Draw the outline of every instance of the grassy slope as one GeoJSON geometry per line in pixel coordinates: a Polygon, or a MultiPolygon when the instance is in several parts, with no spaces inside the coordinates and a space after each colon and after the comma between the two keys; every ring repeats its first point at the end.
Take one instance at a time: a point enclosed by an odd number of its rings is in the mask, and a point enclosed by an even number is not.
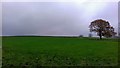
{"type": "MultiPolygon", "coordinates": [[[[117,62],[117,51],[118,45],[117,47],[118,42],[117,41],[108,39],[109,40],[98,40],[86,38],[65,38],[55,37],[57,38],[51,37],[3,37],[3,63],[6,67],[7,63],[9,65],[11,61],[13,64],[14,65],[26,65],[27,62],[32,62],[32,64],[35,63],[36,65],[35,59],[37,59],[37,63],[40,65],[115,65],[117,62]]],[[[27,64],[30,65],[29,63],[27,64]]]]}

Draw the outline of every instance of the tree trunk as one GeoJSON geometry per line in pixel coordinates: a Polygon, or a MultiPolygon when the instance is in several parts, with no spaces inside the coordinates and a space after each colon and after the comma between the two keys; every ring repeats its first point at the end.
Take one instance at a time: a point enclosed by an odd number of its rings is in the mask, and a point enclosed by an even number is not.
{"type": "Polygon", "coordinates": [[[99,29],[99,36],[101,40],[102,38],[102,31],[103,30],[99,29]]]}
{"type": "Polygon", "coordinates": [[[100,33],[100,39],[102,39],[102,35],[100,33]]]}

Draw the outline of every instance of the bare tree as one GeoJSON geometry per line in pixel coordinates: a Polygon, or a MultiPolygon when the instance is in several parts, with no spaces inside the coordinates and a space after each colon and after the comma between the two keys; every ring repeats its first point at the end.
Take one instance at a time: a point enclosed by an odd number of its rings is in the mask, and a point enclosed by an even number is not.
{"type": "Polygon", "coordinates": [[[101,40],[102,38],[102,36],[107,37],[111,37],[116,34],[118,33],[114,32],[114,28],[109,24],[109,22],[101,19],[97,19],[97,20],[92,21],[90,25],[89,24],[90,30],[90,32],[97,32],[97,34],[100,38],[101,40]]]}

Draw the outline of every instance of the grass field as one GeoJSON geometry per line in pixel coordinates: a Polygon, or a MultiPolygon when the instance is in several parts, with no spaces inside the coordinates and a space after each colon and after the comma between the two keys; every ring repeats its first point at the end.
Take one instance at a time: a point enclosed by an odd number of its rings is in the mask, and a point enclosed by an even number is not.
{"type": "Polygon", "coordinates": [[[1,68],[2,64],[2,48],[0,48],[0,68],[1,68]]]}
{"type": "Polygon", "coordinates": [[[68,37],[32,37],[27,36],[25,37],[3,37],[2,42],[3,48],[3,54],[2,58],[3,62],[3,66],[4,68],[12,66],[30,67],[33,68],[33,67],[42,66],[113,66],[117,65],[118,57],[118,41],[115,39],[105,39],[101,40],[93,38],[86,38],[68,37]]]}

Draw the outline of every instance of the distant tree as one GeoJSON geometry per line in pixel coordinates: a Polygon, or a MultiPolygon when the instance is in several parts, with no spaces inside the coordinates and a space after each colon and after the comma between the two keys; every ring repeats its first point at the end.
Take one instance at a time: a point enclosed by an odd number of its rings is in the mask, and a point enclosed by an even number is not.
{"type": "Polygon", "coordinates": [[[92,37],[92,34],[90,32],[89,37],[92,37]]]}
{"type": "Polygon", "coordinates": [[[79,37],[83,37],[83,35],[79,35],[79,37]]]}
{"type": "Polygon", "coordinates": [[[120,32],[118,36],[120,37],[120,32]]]}
{"type": "Polygon", "coordinates": [[[109,37],[115,36],[114,35],[118,33],[114,32],[114,28],[111,26],[109,22],[101,19],[97,19],[97,20],[92,21],[90,25],[89,24],[90,32],[97,32],[97,34],[100,38],[101,39],[102,39],[102,35],[103,36],[108,38],[109,37]]]}

